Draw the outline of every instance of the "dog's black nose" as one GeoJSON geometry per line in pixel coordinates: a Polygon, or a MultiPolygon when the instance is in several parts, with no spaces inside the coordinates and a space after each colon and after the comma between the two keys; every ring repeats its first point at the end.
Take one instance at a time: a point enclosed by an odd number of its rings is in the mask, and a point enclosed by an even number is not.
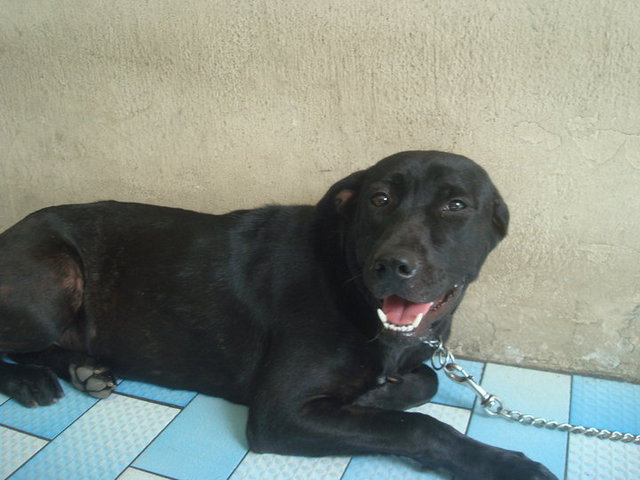
{"type": "Polygon", "coordinates": [[[382,254],[377,257],[373,264],[373,268],[378,277],[409,279],[415,276],[418,268],[418,260],[416,256],[409,252],[393,252],[395,253],[382,254]]]}

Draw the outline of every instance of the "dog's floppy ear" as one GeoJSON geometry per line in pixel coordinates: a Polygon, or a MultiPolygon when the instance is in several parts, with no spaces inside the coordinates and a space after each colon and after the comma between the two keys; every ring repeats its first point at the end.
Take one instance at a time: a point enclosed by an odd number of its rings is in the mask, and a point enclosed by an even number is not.
{"type": "Polygon", "coordinates": [[[506,236],[508,231],[509,215],[508,207],[498,192],[496,191],[493,202],[493,209],[492,224],[493,230],[496,236],[496,244],[506,236]]]}
{"type": "Polygon", "coordinates": [[[327,192],[320,201],[317,206],[319,212],[324,215],[329,215],[337,213],[342,214],[346,214],[350,207],[354,204],[367,171],[363,170],[352,174],[334,184],[327,192]]]}

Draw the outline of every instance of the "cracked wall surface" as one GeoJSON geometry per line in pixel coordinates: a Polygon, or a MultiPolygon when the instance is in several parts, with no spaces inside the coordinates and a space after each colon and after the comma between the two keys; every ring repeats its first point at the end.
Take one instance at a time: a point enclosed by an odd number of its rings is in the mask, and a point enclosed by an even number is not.
{"type": "Polygon", "coordinates": [[[408,149],[441,149],[466,154],[484,165],[510,205],[512,219],[509,236],[493,255],[458,313],[451,342],[454,353],[485,360],[640,380],[640,27],[640,11],[635,1],[567,0],[518,0],[506,2],[385,0],[302,2],[290,0],[227,2],[0,1],[0,228],[5,228],[34,209],[54,204],[110,198],[164,204],[214,212],[273,203],[315,203],[332,182],[393,152],[408,149]]]}

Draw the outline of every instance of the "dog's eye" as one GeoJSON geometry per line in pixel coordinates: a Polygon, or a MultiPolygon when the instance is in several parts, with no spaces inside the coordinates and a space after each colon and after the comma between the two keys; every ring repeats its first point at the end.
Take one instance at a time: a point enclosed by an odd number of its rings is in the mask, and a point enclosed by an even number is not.
{"type": "Polygon", "coordinates": [[[386,193],[382,192],[376,192],[371,196],[370,200],[373,205],[377,207],[381,207],[386,206],[389,202],[389,197],[386,193]]]}
{"type": "Polygon", "coordinates": [[[453,212],[462,210],[466,208],[467,204],[461,200],[459,199],[455,199],[451,200],[445,205],[444,210],[447,211],[451,211],[453,212]]]}

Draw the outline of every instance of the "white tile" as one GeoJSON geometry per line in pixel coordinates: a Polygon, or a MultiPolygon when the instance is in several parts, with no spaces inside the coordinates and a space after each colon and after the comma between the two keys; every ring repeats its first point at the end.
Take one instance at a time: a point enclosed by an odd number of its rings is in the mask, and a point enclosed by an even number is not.
{"type": "Polygon", "coordinates": [[[569,438],[569,458],[567,468],[567,480],[598,480],[602,479],[613,480],[627,480],[640,478],[640,446],[587,437],[582,435],[572,434],[569,438]]]}
{"type": "Polygon", "coordinates": [[[316,458],[298,457],[269,454],[257,454],[250,451],[244,459],[229,480],[262,480],[267,478],[271,480],[297,480],[301,479],[310,480],[339,480],[349,462],[349,457],[328,457],[316,458]]]}
{"type": "Polygon", "coordinates": [[[48,443],[45,440],[25,434],[0,426],[0,479],[4,479],[28,460],[48,443]]]}
{"type": "Polygon", "coordinates": [[[117,480],[166,480],[167,477],[157,475],[134,468],[127,468],[118,478],[117,480]]]}

